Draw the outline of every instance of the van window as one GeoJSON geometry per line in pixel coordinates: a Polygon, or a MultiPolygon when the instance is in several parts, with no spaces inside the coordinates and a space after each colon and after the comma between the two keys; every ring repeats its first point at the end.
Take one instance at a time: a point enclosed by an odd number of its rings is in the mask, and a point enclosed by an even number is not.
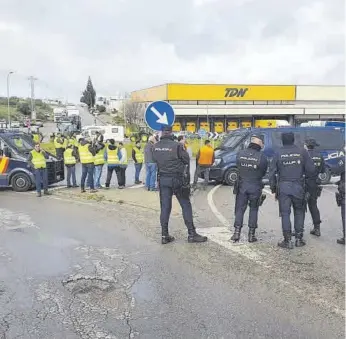
{"type": "Polygon", "coordinates": [[[111,133],[119,133],[118,128],[112,128],[111,131],[111,133]]]}
{"type": "Polygon", "coordinates": [[[236,147],[244,138],[247,134],[241,133],[233,133],[222,143],[221,148],[232,148],[232,149],[236,147]]]}
{"type": "MultiPolygon", "coordinates": [[[[284,146],[282,144],[281,134],[282,136],[283,131],[274,131],[270,134],[272,134],[272,140],[273,148],[276,148],[284,146]]],[[[303,147],[306,138],[305,135],[305,131],[295,131],[293,132],[294,134],[295,140],[294,144],[300,147],[303,147]]]]}
{"type": "Polygon", "coordinates": [[[306,134],[307,134],[307,139],[309,138],[313,138],[321,145],[317,148],[319,149],[332,150],[337,150],[343,148],[344,142],[343,133],[339,130],[332,131],[330,130],[308,130],[306,134]]]}

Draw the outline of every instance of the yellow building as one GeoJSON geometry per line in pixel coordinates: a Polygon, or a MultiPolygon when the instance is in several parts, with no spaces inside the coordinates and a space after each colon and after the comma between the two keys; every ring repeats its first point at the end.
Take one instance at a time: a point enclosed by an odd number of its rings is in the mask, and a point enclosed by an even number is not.
{"type": "Polygon", "coordinates": [[[298,123],[313,120],[337,120],[344,119],[345,111],[345,86],[307,86],[285,85],[248,85],[226,84],[180,84],[172,83],[131,92],[132,101],[148,104],[154,101],[167,101],[173,106],[176,116],[174,127],[174,131],[186,130],[194,133],[200,128],[221,133],[239,127],[262,126],[274,126],[280,122],[298,123]]]}

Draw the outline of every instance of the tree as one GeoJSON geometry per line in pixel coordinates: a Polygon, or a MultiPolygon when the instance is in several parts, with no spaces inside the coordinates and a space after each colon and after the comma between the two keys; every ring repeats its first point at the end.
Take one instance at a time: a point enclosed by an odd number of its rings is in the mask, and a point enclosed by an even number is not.
{"type": "Polygon", "coordinates": [[[96,105],[96,109],[101,113],[107,112],[106,111],[106,107],[103,105],[96,105]]]}
{"type": "Polygon", "coordinates": [[[19,112],[26,116],[29,116],[31,113],[31,109],[28,103],[24,102],[23,102],[19,104],[18,103],[17,109],[19,112]]]}
{"type": "Polygon", "coordinates": [[[123,113],[126,120],[129,124],[137,124],[143,120],[144,119],[145,107],[142,103],[134,102],[130,100],[124,102],[123,113]]]}
{"type": "Polygon", "coordinates": [[[90,76],[89,76],[86,88],[87,89],[83,91],[83,94],[80,100],[80,102],[87,104],[89,109],[93,107],[94,107],[96,100],[96,92],[93,86],[90,76]]]}

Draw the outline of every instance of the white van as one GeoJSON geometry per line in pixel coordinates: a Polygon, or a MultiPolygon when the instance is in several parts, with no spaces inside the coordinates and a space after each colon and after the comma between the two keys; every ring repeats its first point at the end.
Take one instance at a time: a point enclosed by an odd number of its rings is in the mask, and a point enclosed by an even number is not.
{"type": "Polygon", "coordinates": [[[99,131],[103,136],[105,141],[112,139],[113,139],[117,142],[123,142],[124,140],[124,127],[122,126],[116,126],[108,125],[106,126],[89,126],[85,127],[80,135],[77,135],[77,140],[84,137],[88,137],[92,139],[92,141],[95,137],[97,131],[99,131]]]}

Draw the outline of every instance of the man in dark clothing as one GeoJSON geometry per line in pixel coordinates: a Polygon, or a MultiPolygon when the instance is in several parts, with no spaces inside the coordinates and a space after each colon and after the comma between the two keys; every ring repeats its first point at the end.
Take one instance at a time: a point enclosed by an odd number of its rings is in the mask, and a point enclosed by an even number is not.
{"type": "Polygon", "coordinates": [[[336,197],[337,205],[341,207],[341,212],[343,237],[337,240],[337,243],[345,245],[345,156],[344,156],[339,160],[338,165],[339,167],[341,172],[340,179],[337,183],[338,187],[338,192],[336,193],[336,197]]]}
{"type": "Polygon", "coordinates": [[[276,151],[270,166],[269,178],[270,186],[272,193],[276,193],[276,197],[279,201],[279,212],[281,217],[284,240],[278,243],[278,247],[292,249],[293,245],[291,241],[292,231],[290,218],[291,206],[293,206],[295,235],[296,239],[295,244],[297,248],[306,245],[303,239],[305,212],[305,201],[304,176],[309,177],[315,175],[315,166],[307,151],[304,149],[294,145],[294,134],[291,132],[282,133],[282,147],[276,151]]]}
{"type": "Polygon", "coordinates": [[[243,225],[243,219],[248,203],[250,208],[248,226],[249,228],[248,241],[253,242],[258,241],[254,233],[257,227],[259,205],[263,202],[262,193],[263,186],[262,179],[266,174],[268,163],[267,159],[261,151],[263,147],[263,142],[260,136],[253,135],[247,149],[240,151],[237,155],[237,167],[239,172],[239,176],[235,186],[234,193],[236,194],[235,211],[234,233],[231,239],[235,242],[239,241],[241,229],[243,225]]]}
{"type": "Polygon", "coordinates": [[[90,192],[92,193],[96,192],[94,185],[94,159],[95,153],[96,155],[95,149],[91,144],[91,140],[81,139],[79,149],[78,147],[79,153],[80,161],[82,165],[81,188],[82,193],[86,192],[85,191],[85,183],[87,176],[88,178],[88,185],[90,188],[90,192]]]}
{"type": "Polygon", "coordinates": [[[153,152],[154,146],[156,142],[156,138],[152,135],[149,139],[149,140],[144,149],[144,158],[146,174],[146,180],[145,184],[146,188],[150,191],[156,191],[156,186],[157,166],[153,158],[153,152]]]}
{"type": "Polygon", "coordinates": [[[168,224],[172,206],[172,196],[175,194],[181,207],[185,224],[188,230],[188,242],[205,242],[207,238],[196,233],[196,230],[193,221],[192,208],[190,200],[190,186],[186,179],[187,175],[186,173],[189,162],[189,158],[188,154],[184,149],[183,145],[173,140],[172,127],[164,127],[160,142],[155,144],[153,152],[153,159],[156,163],[158,167],[158,174],[160,195],[161,209],[160,221],[162,230],[162,244],[166,244],[173,241],[174,237],[170,236],[168,230],[168,224]]]}
{"type": "Polygon", "coordinates": [[[324,160],[320,152],[314,149],[319,146],[315,139],[309,139],[305,141],[305,145],[312,160],[315,166],[315,172],[313,176],[306,175],[306,183],[307,201],[309,209],[312,219],[314,227],[309,233],[316,236],[320,236],[320,223],[321,225],[320,213],[317,204],[318,197],[321,195],[322,187],[320,186],[321,182],[318,175],[325,172],[325,165],[324,160]]]}

